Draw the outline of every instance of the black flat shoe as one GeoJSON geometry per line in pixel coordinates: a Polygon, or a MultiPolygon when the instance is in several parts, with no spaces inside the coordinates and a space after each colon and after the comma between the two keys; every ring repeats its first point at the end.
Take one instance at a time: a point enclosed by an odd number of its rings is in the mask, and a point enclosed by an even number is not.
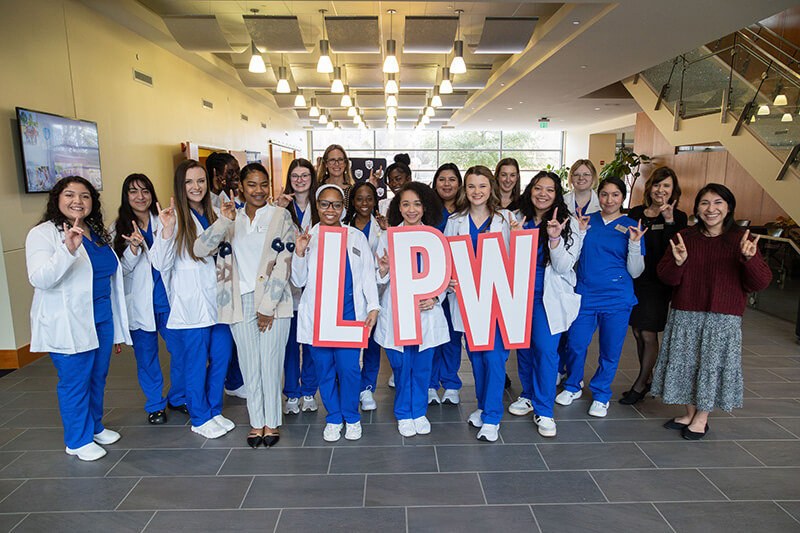
{"type": "Polygon", "coordinates": [[[265,447],[270,447],[274,446],[278,442],[280,438],[280,434],[266,434],[263,438],[263,443],[265,447]]]}
{"type": "Polygon", "coordinates": [[[264,437],[255,433],[251,432],[247,437],[247,442],[250,447],[255,449],[259,447],[264,441],[264,437]]]}
{"type": "Polygon", "coordinates": [[[678,430],[682,430],[684,429],[689,425],[675,421],[675,419],[672,419],[663,424],[663,427],[667,429],[678,430]]]}
{"type": "Polygon", "coordinates": [[[691,431],[687,425],[682,431],[682,435],[684,439],[689,440],[693,440],[695,441],[703,439],[710,429],[707,423],[705,426],[705,431],[702,433],[691,431]]]}
{"type": "Polygon", "coordinates": [[[158,411],[152,412],[148,414],[148,421],[150,424],[157,425],[163,424],[167,422],[167,415],[164,409],[158,411]]]}
{"type": "Polygon", "coordinates": [[[184,404],[179,406],[175,406],[169,403],[167,405],[169,409],[171,409],[182,413],[188,416],[190,415],[189,411],[186,405],[184,404]]]}
{"type": "Polygon", "coordinates": [[[635,391],[633,388],[626,392],[625,392],[619,402],[624,405],[631,405],[635,404],[640,401],[646,396],[647,390],[640,392],[635,391]]]}

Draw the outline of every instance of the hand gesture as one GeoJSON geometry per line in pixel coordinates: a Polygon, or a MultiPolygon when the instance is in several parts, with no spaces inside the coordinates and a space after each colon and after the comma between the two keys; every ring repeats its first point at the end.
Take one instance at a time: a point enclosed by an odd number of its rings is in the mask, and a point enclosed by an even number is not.
{"type": "Polygon", "coordinates": [[[418,306],[421,311],[425,311],[433,309],[436,303],[437,299],[435,298],[428,299],[424,299],[419,301],[418,306]]]}
{"type": "Polygon", "coordinates": [[[72,227],[68,227],[66,223],[63,224],[63,230],[65,234],[64,242],[70,254],[74,255],[77,248],[81,245],[84,233],[84,232],[79,226],[79,219],[77,216],[72,227]]]}
{"type": "Polygon", "coordinates": [[[448,289],[453,290],[455,290],[455,288],[458,284],[458,282],[455,278],[451,278],[451,279],[448,284],[448,289]]]}
{"type": "Polygon", "coordinates": [[[643,230],[641,226],[641,221],[640,219],[637,226],[629,226],[628,229],[630,234],[629,239],[633,242],[639,242],[648,229],[646,228],[643,230]]]}
{"type": "Polygon", "coordinates": [[[158,211],[158,215],[162,228],[162,236],[168,239],[171,237],[176,223],[177,217],[174,202],[174,198],[170,197],[170,204],[169,208],[162,210],[160,205],[157,201],[156,206],[158,211]]]}
{"type": "Polygon", "coordinates": [[[136,220],[132,221],[133,226],[133,230],[130,235],[127,236],[123,234],[122,237],[128,242],[131,252],[136,256],[141,246],[144,241],[144,238],[139,229],[136,220]]]}
{"type": "Polygon", "coordinates": [[[664,218],[665,222],[670,224],[674,223],[674,209],[676,205],[677,200],[673,202],[665,204],[660,207],[660,211],[664,218]]]}
{"type": "Polygon", "coordinates": [[[236,208],[234,198],[233,190],[229,190],[230,197],[229,195],[230,200],[226,202],[224,200],[221,204],[221,208],[220,209],[221,215],[231,220],[235,220],[236,216],[236,208]]]}
{"type": "Polygon", "coordinates": [[[300,257],[304,257],[307,248],[311,238],[308,227],[302,233],[298,233],[295,230],[295,253],[300,257]]]}
{"type": "Polygon", "coordinates": [[[379,183],[379,179],[382,174],[382,166],[377,169],[370,169],[370,174],[368,179],[369,183],[373,185],[377,189],[379,183]]]}
{"type": "Polygon", "coordinates": [[[558,209],[557,206],[554,210],[552,218],[547,223],[546,229],[548,236],[551,240],[556,240],[561,237],[562,232],[564,227],[567,223],[568,217],[565,218],[563,222],[559,223],[557,219],[557,213],[558,209]]]}
{"type": "Polygon", "coordinates": [[[384,250],[383,256],[378,256],[376,252],[376,257],[378,261],[378,266],[380,277],[382,278],[386,276],[389,270],[389,262],[388,251],[384,250]]]}
{"type": "Polygon", "coordinates": [[[510,219],[510,223],[509,223],[511,232],[512,231],[516,231],[523,230],[524,226],[527,221],[526,217],[525,217],[520,221],[516,220],[516,218],[512,216],[510,219]]]}
{"type": "Polygon", "coordinates": [[[380,214],[376,216],[376,219],[380,227],[385,232],[388,228],[388,220],[386,216],[380,214]]]}
{"type": "Polygon", "coordinates": [[[748,260],[754,256],[758,250],[757,244],[760,238],[760,234],[755,236],[754,240],[749,240],[749,230],[746,231],[741,240],[740,245],[741,252],[745,259],[748,260]]]}
{"type": "Polygon", "coordinates": [[[274,320],[274,316],[268,316],[257,312],[257,325],[259,332],[263,333],[268,330],[271,330],[274,320]]]}
{"type": "Polygon", "coordinates": [[[286,194],[282,190],[276,202],[278,207],[286,208],[294,199],[294,193],[286,194]]]}
{"type": "Polygon", "coordinates": [[[677,244],[670,239],[670,243],[673,255],[677,266],[680,266],[687,260],[688,256],[687,250],[684,242],[680,233],[676,235],[678,243],[677,244]]]}
{"type": "Polygon", "coordinates": [[[377,310],[370,311],[367,316],[365,320],[364,327],[371,333],[372,329],[376,323],[379,312],[379,310],[375,309],[377,310]]]}
{"type": "Polygon", "coordinates": [[[586,231],[591,227],[589,223],[590,219],[589,215],[584,216],[578,215],[579,229],[582,233],[586,231]]]}

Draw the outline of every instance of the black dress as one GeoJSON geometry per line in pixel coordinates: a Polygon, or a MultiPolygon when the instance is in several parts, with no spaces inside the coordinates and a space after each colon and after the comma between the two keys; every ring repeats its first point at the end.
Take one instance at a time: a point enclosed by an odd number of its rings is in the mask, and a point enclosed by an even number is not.
{"type": "Polygon", "coordinates": [[[661,214],[656,217],[649,217],[645,215],[645,206],[641,205],[631,209],[627,216],[637,221],[641,221],[642,227],[648,229],[644,236],[645,256],[645,270],[638,278],[634,279],[634,290],[638,303],[632,310],[629,321],[630,326],[642,330],[660,332],[664,330],[667,319],[672,288],[662,283],[659,279],[657,273],[657,266],[660,260],[670,247],[669,242],[680,230],[687,227],[687,214],[674,208],[673,223],[668,225],[661,214]]]}

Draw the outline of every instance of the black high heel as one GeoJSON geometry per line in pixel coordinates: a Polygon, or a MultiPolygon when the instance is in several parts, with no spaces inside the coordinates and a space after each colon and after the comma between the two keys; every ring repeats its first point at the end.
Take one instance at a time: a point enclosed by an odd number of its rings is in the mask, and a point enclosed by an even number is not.
{"type": "Polygon", "coordinates": [[[271,447],[275,445],[279,440],[281,436],[277,433],[269,433],[264,435],[263,439],[263,443],[265,447],[271,447]]]}
{"type": "Polygon", "coordinates": [[[259,447],[264,441],[264,436],[260,435],[254,431],[251,431],[246,440],[249,446],[254,449],[259,447]]]}
{"type": "Polygon", "coordinates": [[[645,398],[650,389],[650,384],[647,384],[642,392],[635,391],[633,387],[629,391],[625,392],[619,402],[624,405],[631,405],[635,404],[645,398]]]}

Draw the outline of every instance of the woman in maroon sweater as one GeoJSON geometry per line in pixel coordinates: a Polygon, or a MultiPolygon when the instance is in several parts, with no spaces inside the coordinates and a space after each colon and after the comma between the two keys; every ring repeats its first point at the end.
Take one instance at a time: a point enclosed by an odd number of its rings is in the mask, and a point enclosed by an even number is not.
{"type": "Polygon", "coordinates": [[[662,397],[666,404],[685,404],[686,414],[666,422],[663,427],[682,431],[684,439],[697,440],[703,438],[709,429],[707,419],[713,408],[729,411],[742,406],[743,386],[741,366],[741,317],[745,309],[747,293],[765,289],[771,280],[771,273],[757,248],[758,236],[751,240],[748,232],[734,225],[735,198],[729,189],[720,184],[710,183],[700,190],[695,198],[694,213],[698,220],[696,225],[679,232],[658,266],[658,275],[664,283],[674,287],[670,312],[654,374],[651,395],[662,397]]]}

